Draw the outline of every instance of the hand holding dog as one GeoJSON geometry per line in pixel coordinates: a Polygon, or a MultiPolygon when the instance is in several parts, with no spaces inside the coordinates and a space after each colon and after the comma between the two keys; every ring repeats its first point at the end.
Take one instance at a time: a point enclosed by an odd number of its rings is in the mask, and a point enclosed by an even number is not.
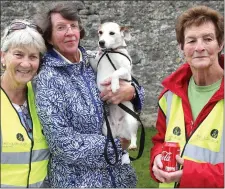
{"type": "Polygon", "coordinates": [[[106,87],[105,88],[100,94],[100,96],[102,100],[107,102],[108,103],[114,104],[118,104],[124,101],[129,101],[133,98],[135,91],[135,89],[129,82],[121,80],[119,82],[120,87],[117,91],[116,93],[113,93],[111,89],[111,78],[107,78],[101,85],[106,87]]]}
{"type": "MultiPolygon", "coordinates": [[[[183,170],[179,170],[174,172],[166,172],[162,170],[163,166],[161,159],[162,155],[160,154],[155,157],[152,170],[153,170],[154,176],[161,182],[171,183],[172,182],[179,182],[183,173],[183,170]]],[[[182,165],[183,165],[184,161],[184,159],[177,155],[176,154],[176,159],[179,164],[182,165]]]]}
{"type": "Polygon", "coordinates": [[[130,140],[128,140],[124,138],[120,138],[121,145],[123,150],[126,150],[128,148],[130,144],[130,140]]]}

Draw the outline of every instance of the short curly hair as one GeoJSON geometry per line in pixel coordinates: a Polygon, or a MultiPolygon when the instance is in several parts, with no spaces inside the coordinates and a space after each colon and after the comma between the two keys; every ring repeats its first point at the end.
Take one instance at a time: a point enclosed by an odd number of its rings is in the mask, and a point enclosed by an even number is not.
{"type": "Polygon", "coordinates": [[[45,41],[47,48],[52,48],[52,45],[47,42],[50,41],[52,36],[52,29],[51,14],[54,13],[58,13],[64,18],[68,20],[77,21],[78,21],[79,26],[80,30],[80,39],[82,39],[85,35],[85,31],[82,25],[81,19],[79,15],[78,16],[79,7],[74,2],[70,2],[66,1],[68,2],[57,2],[49,4],[46,4],[46,3],[42,6],[38,6],[37,9],[36,13],[34,16],[34,22],[42,29],[43,33],[43,37],[45,41]]]}
{"type": "Polygon", "coordinates": [[[224,40],[224,19],[222,15],[217,11],[211,8],[204,6],[197,6],[189,9],[182,13],[178,18],[176,22],[176,36],[178,44],[182,45],[181,46],[182,51],[183,50],[184,44],[184,35],[185,29],[193,25],[199,26],[200,25],[207,22],[211,22],[214,24],[216,32],[216,37],[217,41],[220,46],[223,44],[224,40]]]}

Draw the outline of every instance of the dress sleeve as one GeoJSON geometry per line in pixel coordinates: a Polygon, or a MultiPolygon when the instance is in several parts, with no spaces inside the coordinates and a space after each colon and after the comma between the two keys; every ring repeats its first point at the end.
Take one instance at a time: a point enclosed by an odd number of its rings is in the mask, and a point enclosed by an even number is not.
{"type": "MultiPolygon", "coordinates": [[[[71,113],[67,107],[69,106],[65,95],[62,90],[63,87],[58,84],[55,77],[49,79],[47,75],[39,74],[39,78],[36,82],[36,95],[35,93],[37,111],[41,122],[46,139],[48,143],[51,154],[60,161],[64,161],[68,164],[76,164],[80,166],[87,166],[91,168],[96,167],[100,168],[109,166],[106,161],[104,155],[104,148],[106,141],[106,137],[100,134],[88,134],[80,133],[74,130],[74,125],[77,123],[71,123],[70,119],[71,113]]],[[[122,151],[120,141],[117,137],[116,139],[114,139],[117,149],[119,155],[119,159],[118,163],[121,163],[122,151]]],[[[111,144],[108,148],[108,156],[112,163],[115,159],[115,154],[111,144]]]]}
{"type": "Polygon", "coordinates": [[[141,112],[142,109],[144,104],[145,91],[143,87],[139,85],[139,84],[136,79],[135,80],[132,76],[132,86],[134,86],[136,94],[135,98],[130,101],[133,103],[135,111],[137,112],[141,112]]]}

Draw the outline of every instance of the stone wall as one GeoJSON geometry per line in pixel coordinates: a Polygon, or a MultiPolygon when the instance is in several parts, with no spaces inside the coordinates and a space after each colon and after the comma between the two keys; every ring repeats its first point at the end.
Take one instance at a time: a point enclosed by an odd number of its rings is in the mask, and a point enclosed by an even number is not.
{"type": "MultiPolygon", "coordinates": [[[[132,37],[131,41],[127,43],[129,51],[133,60],[133,74],[144,87],[146,92],[145,104],[142,115],[142,119],[147,127],[154,125],[157,113],[157,98],[162,90],[161,83],[164,77],[168,75],[176,69],[183,61],[182,53],[178,49],[175,34],[175,20],[179,14],[188,8],[197,5],[206,5],[219,11],[223,14],[224,12],[224,1],[210,1],[206,0],[192,1],[111,1],[80,1],[75,1],[80,10],[80,14],[86,31],[86,35],[81,44],[87,48],[85,49],[96,50],[98,41],[97,34],[97,29],[100,23],[107,21],[114,21],[124,26],[129,26],[132,37]]],[[[47,6],[53,2],[51,1],[1,1],[1,31],[12,20],[16,18],[26,18],[31,19],[35,12],[38,5],[43,4],[47,6]]]]}

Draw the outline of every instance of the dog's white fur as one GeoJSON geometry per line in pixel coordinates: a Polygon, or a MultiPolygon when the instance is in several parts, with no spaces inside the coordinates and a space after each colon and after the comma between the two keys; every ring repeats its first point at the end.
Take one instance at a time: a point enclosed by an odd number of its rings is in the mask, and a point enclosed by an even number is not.
{"type": "MultiPolygon", "coordinates": [[[[130,61],[124,56],[118,53],[109,53],[110,58],[117,69],[117,70],[114,69],[106,56],[103,56],[99,64],[97,69],[97,63],[103,52],[101,50],[108,49],[114,49],[114,51],[121,52],[130,57],[127,50],[125,49],[126,45],[125,40],[130,40],[131,38],[129,31],[125,27],[120,27],[117,23],[111,22],[106,22],[100,26],[98,31],[99,39],[99,46],[100,50],[96,58],[90,60],[92,66],[97,73],[97,84],[100,91],[104,89],[101,83],[106,79],[110,77],[112,78],[111,83],[111,89],[114,94],[119,88],[119,79],[131,80],[131,73],[132,65],[130,61]],[[125,48],[119,48],[123,46],[125,48]]],[[[138,123],[136,119],[132,116],[120,108],[118,105],[110,104],[109,109],[110,114],[108,117],[113,137],[117,137],[117,136],[131,140],[130,147],[129,145],[128,149],[136,149],[137,147],[136,142],[137,138],[136,136],[138,127],[138,123]]],[[[122,103],[130,109],[134,110],[131,102],[127,101],[122,103]]],[[[103,134],[107,136],[107,130],[106,123],[104,123],[103,128],[103,134]]]]}

